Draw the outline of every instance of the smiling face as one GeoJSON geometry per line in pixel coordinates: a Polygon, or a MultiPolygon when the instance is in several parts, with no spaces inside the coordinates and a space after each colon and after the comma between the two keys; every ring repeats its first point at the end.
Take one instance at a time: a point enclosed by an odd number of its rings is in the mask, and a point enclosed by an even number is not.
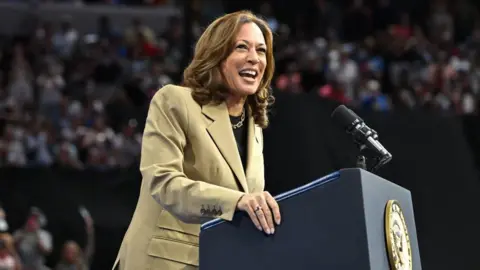
{"type": "Polygon", "coordinates": [[[256,93],[262,80],[267,64],[267,48],[264,36],[260,28],[254,22],[250,22],[242,25],[236,37],[232,51],[228,57],[222,62],[222,74],[227,86],[231,92],[232,95],[239,97],[245,97],[256,93]]]}

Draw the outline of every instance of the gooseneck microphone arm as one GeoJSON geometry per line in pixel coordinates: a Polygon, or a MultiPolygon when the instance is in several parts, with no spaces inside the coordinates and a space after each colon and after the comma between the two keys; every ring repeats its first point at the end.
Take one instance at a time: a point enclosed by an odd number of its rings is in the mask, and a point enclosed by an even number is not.
{"type": "Polygon", "coordinates": [[[343,105],[341,105],[336,108],[332,114],[332,119],[343,128],[348,134],[352,135],[354,142],[358,147],[360,151],[360,155],[357,159],[357,167],[365,169],[369,171],[374,172],[387,163],[392,159],[392,155],[388,152],[378,140],[378,136],[377,132],[366,125],[362,119],[351,110],[343,105]],[[366,159],[364,155],[368,155],[373,160],[373,164],[367,167],[366,159]]]}
{"type": "Polygon", "coordinates": [[[377,150],[373,158],[375,162],[370,166],[365,168],[369,171],[374,172],[381,167],[386,164],[392,159],[392,155],[379,143],[378,139],[378,135],[376,131],[370,128],[362,121],[356,119],[352,125],[346,131],[353,136],[355,144],[357,145],[361,153],[366,151],[373,152],[369,151],[372,147],[377,150]]]}

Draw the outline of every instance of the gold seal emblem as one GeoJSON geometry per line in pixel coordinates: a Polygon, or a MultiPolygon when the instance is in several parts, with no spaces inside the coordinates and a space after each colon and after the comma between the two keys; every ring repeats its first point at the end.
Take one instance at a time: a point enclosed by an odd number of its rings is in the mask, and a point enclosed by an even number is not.
{"type": "Polygon", "coordinates": [[[402,210],[397,200],[389,200],[386,205],[385,218],[385,231],[387,247],[387,251],[389,258],[390,265],[392,270],[412,270],[412,261],[411,248],[408,230],[402,210]]]}

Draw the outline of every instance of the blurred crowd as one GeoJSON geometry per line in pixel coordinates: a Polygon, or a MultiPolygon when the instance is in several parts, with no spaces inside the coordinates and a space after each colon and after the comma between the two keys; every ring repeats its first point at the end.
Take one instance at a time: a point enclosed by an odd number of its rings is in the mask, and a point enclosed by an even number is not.
{"type": "Polygon", "coordinates": [[[466,0],[452,1],[430,1],[427,12],[413,19],[412,12],[395,8],[388,0],[379,0],[373,5],[365,5],[362,0],[354,0],[347,9],[340,9],[333,1],[317,0],[311,16],[306,16],[319,27],[309,28],[302,20],[292,27],[284,26],[270,13],[271,9],[268,5],[263,6],[263,10],[278,33],[276,58],[281,67],[278,71],[279,75],[275,83],[276,89],[296,93],[313,91],[322,97],[334,99],[346,104],[365,109],[385,111],[396,109],[414,109],[419,108],[439,111],[439,113],[472,114],[477,112],[480,89],[480,20],[478,9],[466,0]]]}
{"type": "Polygon", "coordinates": [[[145,102],[161,85],[172,82],[171,76],[178,78],[180,70],[178,64],[182,54],[179,39],[179,18],[171,18],[170,28],[160,37],[138,19],[133,19],[131,27],[124,29],[116,29],[110,23],[108,17],[99,17],[97,32],[81,36],[71,24],[67,16],[57,23],[47,22],[40,25],[29,39],[5,40],[0,56],[0,116],[3,121],[0,139],[0,165],[20,167],[49,166],[101,170],[120,167],[127,168],[135,164],[139,155],[142,131],[139,122],[143,120],[145,102]]]}
{"type": "Polygon", "coordinates": [[[53,249],[53,241],[52,234],[45,228],[47,223],[47,218],[43,212],[37,207],[32,207],[24,226],[16,230],[10,235],[5,211],[0,207],[0,269],[5,270],[48,270],[52,269],[56,270],[86,270],[90,269],[90,264],[94,250],[95,242],[93,221],[88,211],[84,208],[79,208],[79,214],[83,217],[87,237],[85,247],[81,248],[77,242],[69,240],[65,242],[61,250],[61,255],[59,260],[53,268],[46,266],[47,258],[51,253],[53,249]]]}
{"type": "MultiPolygon", "coordinates": [[[[191,39],[186,39],[182,18],[170,17],[165,31],[158,33],[138,18],[133,19],[128,29],[117,29],[106,16],[99,17],[97,29],[84,35],[76,30],[68,17],[61,17],[56,21],[42,22],[28,38],[4,39],[0,47],[0,166],[30,167],[35,166],[102,170],[113,168],[134,166],[138,161],[144,117],[149,98],[164,84],[180,82],[184,60],[191,52],[184,51],[184,40],[195,40],[201,32],[201,27],[213,19],[200,14],[191,17],[193,27],[191,39]]],[[[413,17],[411,10],[396,9],[388,0],[379,0],[367,5],[361,0],[353,0],[348,7],[338,5],[335,1],[315,0],[313,6],[293,20],[284,23],[274,14],[275,8],[267,2],[260,4],[257,11],[265,17],[276,34],[275,52],[277,71],[273,86],[276,90],[294,93],[312,92],[323,98],[333,99],[353,107],[383,111],[395,109],[426,109],[451,114],[475,114],[478,110],[480,86],[480,17],[477,8],[466,0],[448,2],[443,0],[430,1],[427,12],[413,17]]]]}
{"type": "Polygon", "coordinates": [[[2,0],[9,2],[18,2],[35,3],[39,4],[46,3],[52,3],[67,4],[82,5],[86,4],[88,5],[92,4],[101,5],[117,5],[140,6],[163,6],[172,2],[176,1],[168,0],[2,0]]]}

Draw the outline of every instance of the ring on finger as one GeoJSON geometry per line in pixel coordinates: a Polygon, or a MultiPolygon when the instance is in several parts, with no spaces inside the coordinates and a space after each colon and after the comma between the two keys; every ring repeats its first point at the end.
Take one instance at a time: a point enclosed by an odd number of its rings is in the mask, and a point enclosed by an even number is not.
{"type": "Polygon", "coordinates": [[[254,212],[256,213],[261,210],[262,210],[262,207],[258,205],[255,209],[254,212]]]}

